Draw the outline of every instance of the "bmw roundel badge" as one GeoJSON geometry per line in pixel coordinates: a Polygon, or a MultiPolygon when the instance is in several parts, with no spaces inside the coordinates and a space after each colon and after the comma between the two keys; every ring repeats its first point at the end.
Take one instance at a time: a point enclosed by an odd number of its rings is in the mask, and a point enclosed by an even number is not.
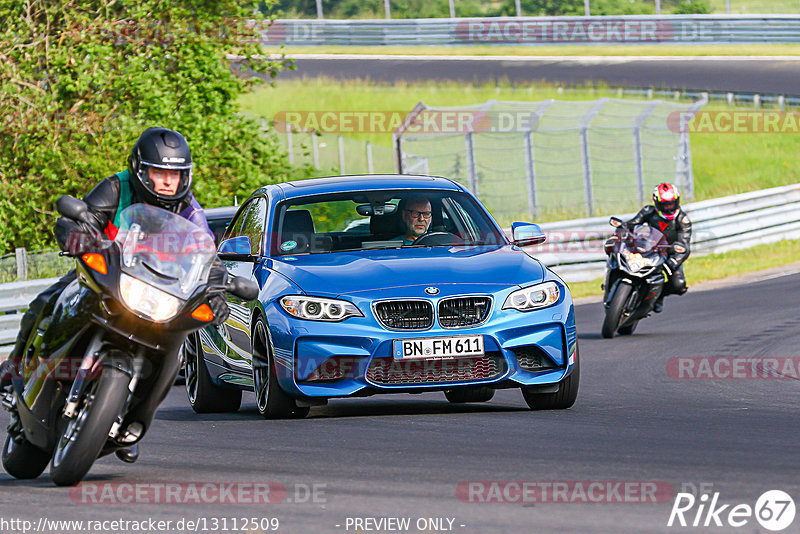
{"type": "Polygon", "coordinates": [[[434,287],[429,287],[425,288],[425,293],[429,295],[436,295],[440,292],[438,288],[434,287]]]}

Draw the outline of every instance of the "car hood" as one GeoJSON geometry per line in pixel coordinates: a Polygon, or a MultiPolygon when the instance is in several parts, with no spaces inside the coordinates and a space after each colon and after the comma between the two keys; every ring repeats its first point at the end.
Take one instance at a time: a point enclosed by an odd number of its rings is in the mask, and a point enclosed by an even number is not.
{"type": "Polygon", "coordinates": [[[544,268],[539,262],[516,247],[506,245],[487,247],[437,247],[372,250],[291,256],[272,259],[270,267],[291,280],[306,293],[323,296],[335,296],[380,289],[425,285],[458,284],[504,286],[523,286],[542,281],[545,273],[544,268]]]}

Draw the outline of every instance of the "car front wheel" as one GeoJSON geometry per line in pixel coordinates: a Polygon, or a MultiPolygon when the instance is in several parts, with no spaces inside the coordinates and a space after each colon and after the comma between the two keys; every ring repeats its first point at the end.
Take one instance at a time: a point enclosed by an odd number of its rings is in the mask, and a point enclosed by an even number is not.
{"type": "Polygon", "coordinates": [[[551,393],[545,393],[537,392],[537,388],[522,388],[523,397],[531,410],[565,409],[569,408],[575,403],[578,393],[580,378],[580,367],[579,352],[576,347],[573,369],[570,375],[558,383],[559,387],[557,392],[551,393]]]}
{"type": "Polygon", "coordinates": [[[274,354],[266,324],[263,318],[259,317],[254,325],[252,341],[252,368],[254,389],[257,407],[260,415],[266,419],[304,418],[309,412],[310,408],[297,406],[295,400],[284,392],[280,387],[275,372],[274,354]]]}

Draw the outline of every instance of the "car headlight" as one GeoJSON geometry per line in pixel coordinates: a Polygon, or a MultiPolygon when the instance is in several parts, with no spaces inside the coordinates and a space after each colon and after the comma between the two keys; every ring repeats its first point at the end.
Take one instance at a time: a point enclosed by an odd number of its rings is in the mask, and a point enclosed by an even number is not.
{"type": "Polygon", "coordinates": [[[512,292],[507,298],[501,309],[515,309],[519,311],[529,311],[544,308],[552,305],[559,301],[560,294],[560,290],[558,286],[555,282],[547,282],[512,292]]]}
{"type": "Polygon", "coordinates": [[[120,274],[120,292],[124,304],[133,311],[148,317],[156,322],[163,322],[173,318],[178,313],[181,303],[179,299],[146,283],[124,273],[120,274]]]}
{"type": "Polygon", "coordinates": [[[363,317],[362,313],[353,303],[343,300],[313,297],[294,295],[280,298],[280,304],[285,311],[294,317],[307,320],[335,322],[341,321],[349,317],[363,317]]]}

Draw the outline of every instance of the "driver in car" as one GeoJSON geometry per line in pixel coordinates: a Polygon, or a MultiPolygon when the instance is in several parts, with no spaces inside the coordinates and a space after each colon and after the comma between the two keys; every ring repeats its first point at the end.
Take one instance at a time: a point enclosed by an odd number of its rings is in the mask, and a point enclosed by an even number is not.
{"type": "Polygon", "coordinates": [[[398,207],[400,211],[401,219],[405,227],[405,233],[393,239],[396,240],[402,240],[404,245],[409,245],[414,244],[415,240],[427,233],[432,221],[432,216],[431,203],[427,198],[421,197],[410,197],[400,201],[398,207]]]}

